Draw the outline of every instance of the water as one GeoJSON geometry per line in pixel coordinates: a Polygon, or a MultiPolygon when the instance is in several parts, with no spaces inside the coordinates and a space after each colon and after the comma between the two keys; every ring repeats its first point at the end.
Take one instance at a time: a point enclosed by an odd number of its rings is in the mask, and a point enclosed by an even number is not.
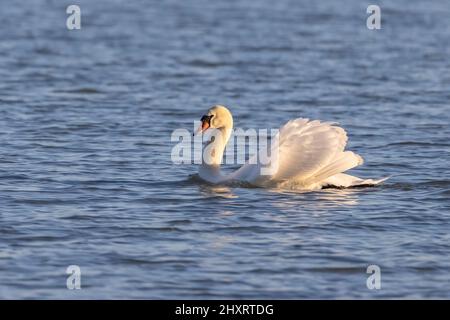
{"type": "Polygon", "coordinates": [[[82,11],[82,30],[68,31],[65,26],[67,2],[38,0],[29,2],[3,1],[0,16],[0,139],[0,298],[344,298],[450,298],[449,256],[450,182],[450,128],[450,7],[447,1],[379,1],[382,11],[382,30],[374,31],[366,29],[367,3],[359,1],[228,1],[220,3],[209,1],[77,1],[82,11]],[[381,187],[301,193],[241,187],[209,186],[191,177],[196,171],[196,165],[175,166],[171,161],[171,132],[178,127],[192,130],[192,124],[212,105],[219,103],[229,106],[240,128],[277,128],[288,120],[299,116],[340,122],[350,136],[348,148],[361,154],[367,163],[351,172],[367,179],[394,175],[381,187]],[[81,290],[67,290],[65,270],[70,264],[81,267],[81,290]],[[368,290],[366,268],[373,264],[381,267],[381,290],[368,290]]]}

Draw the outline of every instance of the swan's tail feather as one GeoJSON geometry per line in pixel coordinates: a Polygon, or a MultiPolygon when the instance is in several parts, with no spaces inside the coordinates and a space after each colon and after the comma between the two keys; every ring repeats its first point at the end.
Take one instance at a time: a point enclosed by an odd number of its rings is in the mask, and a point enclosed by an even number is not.
{"type": "Polygon", "coordinates": [[[373,186],[377,185],[381,183],[390,178],[391,177],[387,177],[379,179],[363,179],[343,173],[340,173],[330,177],[322,182],[322,187],[346,187],[344,188],[350,187],[373,186]]]}
{"type": "Polygon", "coordinates": [[[375,179],[361,179],[350,186],[372,186],[377,185],[385,181],[391,177],[383,177],[385,178],[375,179]]]}

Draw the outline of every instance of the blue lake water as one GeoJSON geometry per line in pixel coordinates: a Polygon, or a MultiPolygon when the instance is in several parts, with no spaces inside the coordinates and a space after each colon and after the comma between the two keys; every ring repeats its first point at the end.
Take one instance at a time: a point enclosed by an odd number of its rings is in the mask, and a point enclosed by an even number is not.
{"type": "Polygon", "coordinates": [[[368,2],[360,1],[174,1],[77,1],[82,13],[81,30],[66,30],[68,1],[2,1],[0,13],[0,215],[0,298],[67,299],[189,298],[196,299],[223,298],[450,298],[450,105],[450,6],[448,1],[377,1],[382,11],[382,30],[367,30],[366,23],[368,2]],[[349,133],[349,148],[364,157],[365,164],[350,172],[366,178],[393,177],[380,187],[341,190],[331,189],[307,193],[241,187],[209,186],[192,177],[197,166],[172,164],[170,135],[177,127],[192,130],[193,124],[211,105],[221,103],[231,108],[237,128],[277,128],[291,118],[302,117],[339,122],[349,133]],[[66,267],[77,264],[81,269],[81,290],[66,289],[66,267]],[[366,285],[368,265],[381,267],[381,290],[369,290],[366,285]]]}

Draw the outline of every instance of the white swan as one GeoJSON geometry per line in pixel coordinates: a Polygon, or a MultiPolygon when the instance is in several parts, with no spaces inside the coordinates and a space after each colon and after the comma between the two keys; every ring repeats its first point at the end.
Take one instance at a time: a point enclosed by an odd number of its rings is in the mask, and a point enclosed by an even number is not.
{"type": "Polygon", "coordinates": [[[249,183],[256,186],[269,187],[283,187],[299,189],[318,189],[329,186],[340,187],[348,187],[362,185],[375,185],[387,179],[387,178],[377,180],[369,179],[363,179],[342,173],[348,170],[362,164],[363,160],[360,156],[350,151],[344,151],[348,139],[345,130],[328,122],[313,121],[301,118],[291,120],[281,127],[271,148],[271,155],[263,161],[264,156],[257,157],[254,161],[249,161],[236,171],[226,175],[221,172],[220,167],[226,145],[231,135],[233,126],[233,119],[230,111],[225,106],[217,105],[210,109],[201,119],[201,125],[195,134],[202,134],[210,128],[214,128],[217,133],[203,148],[203,160],[199,170],[200,178],[214,184],[236,181],[249,183]],[[263,173],[262,168],[270,169],[263,173]]]}

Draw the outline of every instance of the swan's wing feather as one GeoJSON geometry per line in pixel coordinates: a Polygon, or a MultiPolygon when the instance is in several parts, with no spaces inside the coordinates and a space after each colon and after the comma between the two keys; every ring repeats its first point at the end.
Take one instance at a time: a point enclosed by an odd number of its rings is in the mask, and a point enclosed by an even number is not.
{"type": "Polygon", "coordinates": [[[244,165],[232,175],[234,179],[239,179],[258,184],[264,184],[268,182],[281,182],[294,180],[305,184],[318,182],[335,174],[343,172],[352,168],[362,163],[362,158],[354,153],[349,151],[344,152],[345,147],[348,139],[345,130],[330,122],[322,122],[317,120],[309,121],[309,119],[300,118],[289,121],[280,129],[276,137],[275,142],[271,149],[271,155],[270,159],[271,175],[261,175],[263,166],[259,160],[255,165],[248,163],[244,165]]]}
{"type": "Polygon", "coordinates": [[[345,151],[340,153],[335,159],[327,165],[322,168],[317,172],[311,176],[307,178],[304,182],[305,184],[323,181],[325,179],[332,176],[346,171],[359,165],[363,164],[363,158],[353,152],[349,151],[345,151]]]}
{"type": "Polygon", "coordinates": [[[328,165],[342,153],[348,140],[345,130],[339,127],[334,126],[335,123],[315,121],[300,118],[290,121],[280,129],[278,145],[278,160],[274,165],[278,168],[273,176],[271,180],[281,181],[295,178],[295,180],[304,181],[318,173],[322,169],[328,165]]]}

